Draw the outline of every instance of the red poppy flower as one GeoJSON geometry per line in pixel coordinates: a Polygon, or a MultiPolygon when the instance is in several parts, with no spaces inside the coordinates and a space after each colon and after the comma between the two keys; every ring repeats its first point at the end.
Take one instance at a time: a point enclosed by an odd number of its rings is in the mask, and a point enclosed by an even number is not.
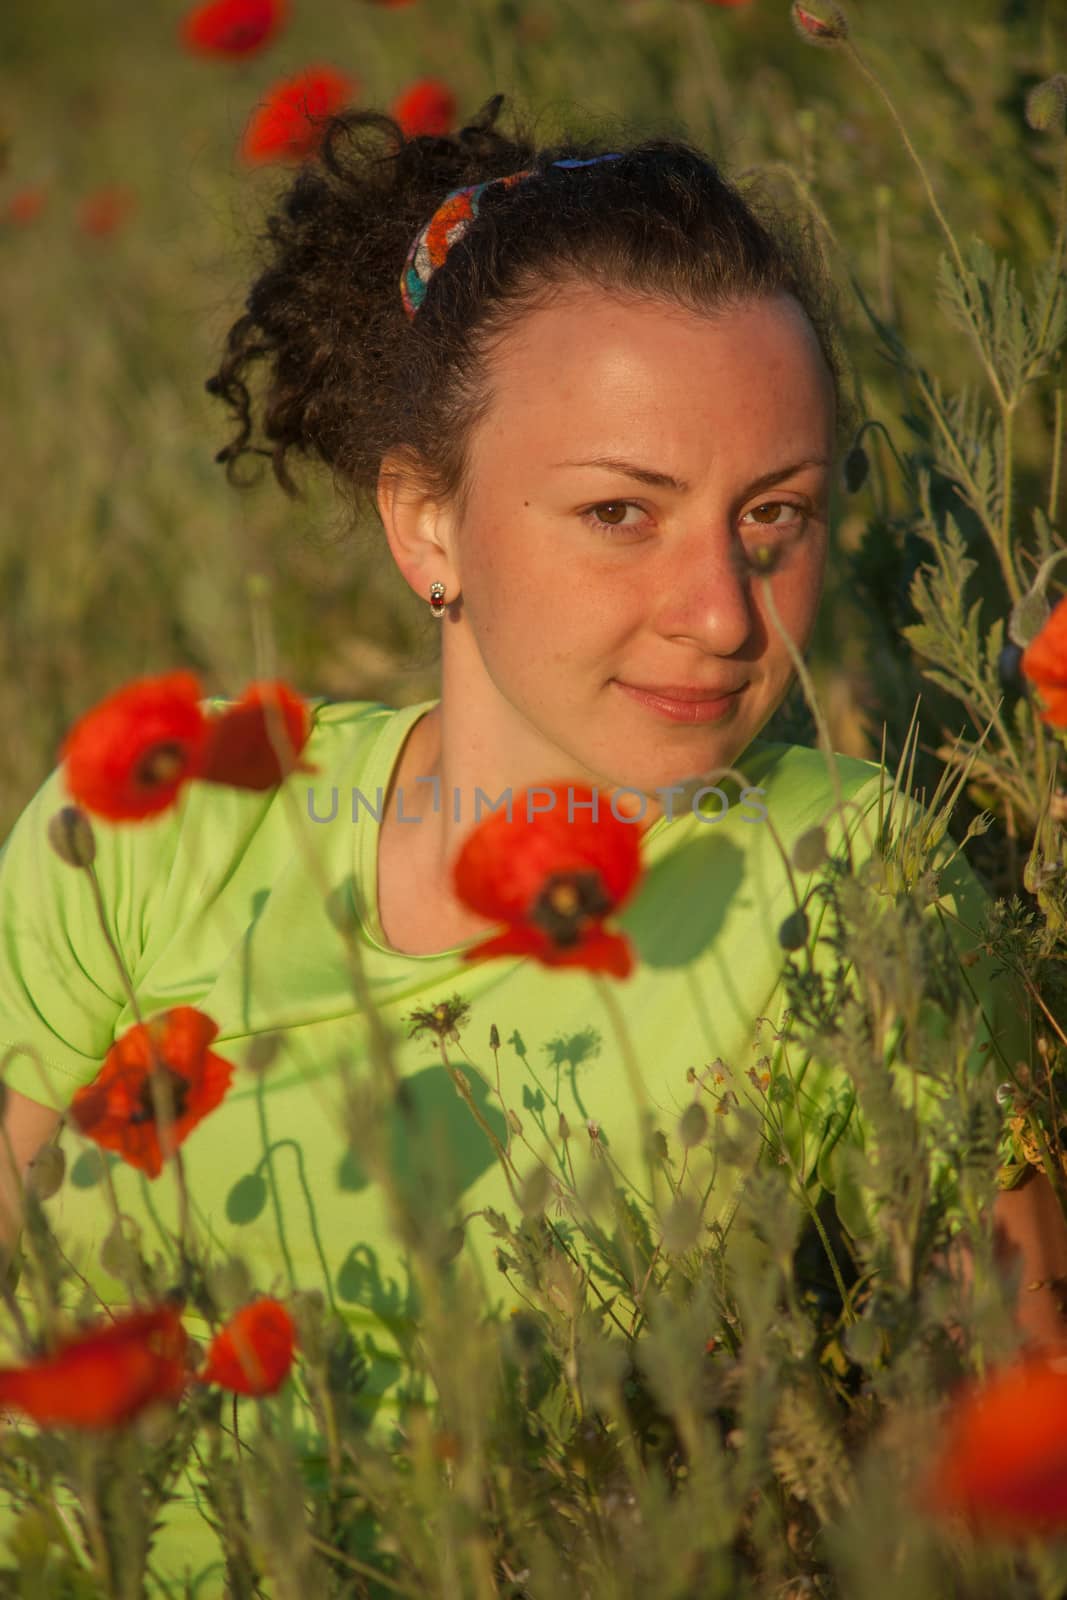
{"type": "Polygon", "coordinates": [[[939,1457],[921,1489],[921,1502],[939,1514],[960,1514],[973,1521],[974,1532],[1021,1537],[1067,1529],[1067,1373],[1055,1370],[1044,1356],[1030,1354],[994,1373],[984,1384],[968,1384],[955,1396],[939,1457]]]}
{"type": "Polygon", "coordinates": [[[85,197],[78,208],[77,221],[82,233],[92,237],[106,237],[115,232],[127,219],[135,208],[135,197],[129,189],[118,186],[106,186],[94,191],[85,197]]]}
{"type": "Polygon", "coordinates": [[[610,810],[610,797],[598,791],[597,821],[583,803],[592,802],[593,789],[560,783],[538,786],[538,795],[548,788],[556,799],[552,808],[527,817],[527,789],[514,798],[511,822],[505,809],[493,813],[468,836],[453,865],[453,880],[458,898],[475,913],[508,923],[507,930],[464,952],[465,961],[507,954],[532,955],[549,966],[576,966],[626,977],[633,967],[630,943],[623,935],[604,932],[603,922],[631,893],[641,876],[640,821],[622,821],[610,810]],[[568,821],[568,794],[573,815],[568,821]]]}
{"type": "Polygon", "coordinates": [[[279,784],[292,771],[316,772],[316,766],[298,760],[310,734],[310,711],[305,701],[281,682],[252,683],[240,699],[224,711],[209,718],[195,776],[201,780],[261,791],[279,784]],[[280,744],[288,743],[292,753],[281,762],[272,742],[272,731],[279,719],[270,709],[273,704],[283,723],[274,736],[280,744]]]}
{"type": "Polygon", "coordinates": [[[86,810],[111,820],[137,820],[155,815],[171,806],[181,787],[194,773],[208,725],[199,704],[201,688],[195,675],[185,670],[138,680],[110,695],[76,722],[61,746],[59,758],[65,762],[65,781],[72,798],[86,810]]]}
{"type": "Polygon", "coordinates": [[[41,187],[26,187],[16,191],[9,197],[5,211],[6,220],[20,226],[28,225],[38,217],[44,209],[47,201],[47,192],[41,187]]]}
{"type": "Polygon", "coordinates": [[[18,1368],[0,1369],[0,1403],[14,1405],[41,1425],[104,1428],[124,1423],[154,1401],[177,1402],[184,1388],[186,1335],[176,1308],[165,1304],[157,1308],[130,1312],[112,1321],[68,1338],[51,1354],[18,1368]]]}
{"type": "Polygon", "coordinates": [[[170,1138],[176,1149],[203,1117],[222,1101],[230,1085],[233,1065],[207,1048],[219,1031],[219,1024],[192,1006],[179,1005],[145,1023],[132,1025],[111,1047],[95,1080],[75,1092],[69,1108],[74,1125],[101,1147],[118,1153],[125,1161],[154,1179],[160,1175],[165,1153],[152,1087],[153,1049],[170,1086],[173,1115],[170,1138]]]}
{"type": "Polygon", "coordinates": [[[250,164],[283,160],[302,160],[314,154],[321,142],[327,119],[352,100],[358,88],[357,82],[333,67],[312,67],[277,84],[271,89],[265,102],[258,107],[247,127],[241,143],[241,157],[250,164]]]}
{"type": "Polygon", "coordinates": [[[1055,727],[1067,727],[1067,597],[1057,603],[1041,630],[1024,651],[1020,663],[1021,670],[1035,685],[1046,704],[1041,713],[1042,720],[1055,727]]]}
{"type": "Polygon", "coordinates": [[[186,48],[197,54],[230,58],[242,58],[263,49],[280,31],[287,19],[288,0],[208,0],[185,15],[181,23],[180,38],[186,48]]]}
{"type": "Polygon", "coordinates": [[[241,1308],[214,1338],[208,1351],[205,1366],[198,1375],[199,1382],[214,1383],[239,1394],[263,1395],[275,1392],[287,1376],[292,1363],[295,1338],[294,1323],[284,1305],[274,1299],[261,1298],[241,1308]]]}
{"type": "Polygon", "coordinates": [[[445,135],[454,127],[457,110],[457,99],[443,79],[423,78],[413,84],[393,102],[391,113],[409,139],[418,135],[445,135]]]}

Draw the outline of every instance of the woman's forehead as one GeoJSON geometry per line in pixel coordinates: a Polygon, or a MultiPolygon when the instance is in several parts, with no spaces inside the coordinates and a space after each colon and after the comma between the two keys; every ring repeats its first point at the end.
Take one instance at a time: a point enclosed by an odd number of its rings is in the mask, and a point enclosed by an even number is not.
{"type": "MultiPolygon", "coordinates": [[[[785,429],[798,446],[828,449],[832,440],[835,402],[833,384],[815,334],[798,304],[789,297],[752,301],[714,317],[698,317],[678,306],[636,301],[628,305],[588,295],[535,311],[495,353],[493,377],[494,403],[481,431],[481,452],[491,451],[495,458],[537,455],[546,465],[597,455],[627,457],[643,443],[646,455],[660,437],[672,441],[672,454],[704,448],[710,436],[732,440],[766,433],[777,440],[785,429]]],[[[647,463],[662,469],[662,460],[647,463]]]]}

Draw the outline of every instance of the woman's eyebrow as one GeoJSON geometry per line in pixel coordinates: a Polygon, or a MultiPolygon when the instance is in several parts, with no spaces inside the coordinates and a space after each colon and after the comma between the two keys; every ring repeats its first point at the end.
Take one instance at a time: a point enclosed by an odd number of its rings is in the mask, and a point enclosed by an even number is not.
{"type": "MultiPolygon", "coordinates": [[[[598,467],[634,478],[653,487],[665,488],[682,493],[687,492],[690,486],[684,480],[616,458],[599,456],[588,460],[580,461],[569,460],[550,464],[551,467],[598,467]]],[[[812,466],[830,467],[830,462],[824,457],[810,457],[774,470],[755,479],[747,487],[746,492],[754,492],[774,484],[805,467],[812,466]]]]}

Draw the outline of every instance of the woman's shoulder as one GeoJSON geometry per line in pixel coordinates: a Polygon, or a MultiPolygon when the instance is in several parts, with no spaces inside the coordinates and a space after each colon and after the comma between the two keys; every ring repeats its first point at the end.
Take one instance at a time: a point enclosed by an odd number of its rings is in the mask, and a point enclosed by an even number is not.
{"type": "Polygon", "coordinates": [[[822,824],[836,834],[842,827],[850,831],[855,821],[877,806],[880,795],[893,789],[893,778],[879,762],[834,751],[832,762],[820,749],[786,742],[754,739],[733,767],[751,791],[761,795],[761,804],[786,834],[792,835],[822,824]]]}

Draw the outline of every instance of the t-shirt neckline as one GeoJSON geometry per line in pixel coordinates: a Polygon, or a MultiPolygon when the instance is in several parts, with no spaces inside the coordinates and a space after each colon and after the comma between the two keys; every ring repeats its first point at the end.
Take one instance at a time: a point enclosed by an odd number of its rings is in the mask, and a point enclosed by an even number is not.
{"type": "MultiPolygon", "coordinates": [[[[388,943],[380,920],[378,885],[378,852],[381,824],[369,811],[361,819],[357,834],[358,882],[362,887],[359,910],[366,939],[384,955],[404,962],[433,962],[455,957],[484,938],[485,934],[477,933],[461,943],[442,951],[413,953],[398,951],[388,943]]],[[[395,711],[385,720],[383,728],[373,746],[364,780],[367,803],[374,803],[378,788],[382,793],[382,821],[385,816],[384,802],[408,736],[421,718],[440,703],[440,696],[395,711]]]]}
{"type": "MultiPolygon", "coordinates": [[[[378,854],[380,823],[368,809],[357,830],[357,912],[367,941],[383,955],[408,962],[430,962],[454,958],[486,936],[478,932],[462,943],[438,952],[413,953],[398,951],[388,943],[380,920],[378,888],[378,854]]],[[[372,747],[364,780],[368,805],[373,803],[378,787],[382,792],[382,820],[385,815],[384,803],[405,742],[419,720],[441,702],[439,696],[391,712],[385,720],[381,732],[372,747]]],[[[643,855],[657,841],[670,821],[664,813],[642,834],[641,843],[643,855]]]]}

